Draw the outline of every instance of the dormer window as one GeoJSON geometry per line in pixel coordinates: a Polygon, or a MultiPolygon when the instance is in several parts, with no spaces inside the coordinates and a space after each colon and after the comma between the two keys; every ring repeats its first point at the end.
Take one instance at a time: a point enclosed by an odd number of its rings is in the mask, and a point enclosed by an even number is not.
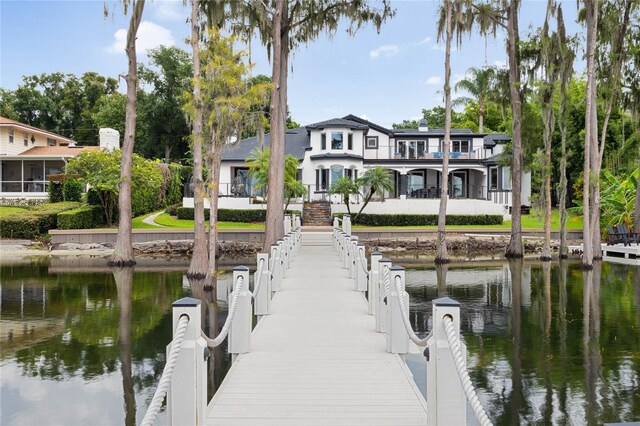
{"type": "Polygon", "coordinates": [[[9,137],[9,143],[13,143],[14,141],[14,131],[13,129],[9,129],[8,135],[9,137]]]}
{"type": "Polygon", "coordinates": [[[326,150],[326,135],[327,134],[323,133],[321,135],[321,150],[326,150]]]}
{"type": "Polygon", "coordinates": [[[47,146],[56,146],[56,140],[54,139],[48,138],[47,141],[47,146]]]}
{"type": "Polygon", "coordinates": [[[343,133],[341,132],[332,132],[331,135],[331,149],[334,150],[342,150],[343,148],[343,133]]]}

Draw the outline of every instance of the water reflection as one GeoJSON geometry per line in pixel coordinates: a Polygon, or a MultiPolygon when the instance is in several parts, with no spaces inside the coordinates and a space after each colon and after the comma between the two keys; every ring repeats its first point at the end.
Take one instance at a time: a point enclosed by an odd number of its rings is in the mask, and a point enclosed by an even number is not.
{"type": "Polygon", "coordinates": [[[411,314],[414,327],[424,332],[429,329],[429,323],[418,318],[428,318],[431,313],[431,300],[445,295],[462,302],[462,330],[468,349],[468,359],[471,377],[486,408],[496,424],[526,424],[535,423],[558,424],[601,424],[605,422],[640,421],[640,393],[636,391],[640,383],[640,309],[640,273],[637,268],[600,262],[591,272],[582,271],[579,264],[566,261],[542,264],[517,260],[501,263],[475,264],[471,267],[448,265],[448,270],[432,267],[407,271],[407,290],[410,294],[412,307],[411,314]]]}
{"type": "Polygon", "coordinates": [[[132,354],[131,323],[132,312],[131,305],[133,274],[134,268],[128,267],[126,268],[114,268],[112,271],[117,290],[120,313],[118,337],[118,341],[120,352],[119,356],[121,369],[124,400],[125,416],[125,426],[136,425],[136,407],[134,385],[132,374],[132,354]]]}

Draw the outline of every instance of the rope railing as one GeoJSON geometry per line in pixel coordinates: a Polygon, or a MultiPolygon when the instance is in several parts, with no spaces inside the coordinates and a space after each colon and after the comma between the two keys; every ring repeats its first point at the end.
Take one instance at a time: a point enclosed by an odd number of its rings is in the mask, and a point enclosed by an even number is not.
{"type": "Polygon", "coordinates": [[[390,291],[390,267],[386,265],[385,264],[383,272],[383,276],[384,292],[385,290],[384,296],[388,298],[390,291]]]}
{"type": "Polygon", "coordinates": [[[362,270],[367,278],[369,277],[369,272],[365,263],[365,260],[363,259],[364,253],[363,253],[359,250],[357,251],[361,254],[356,256],[359,260],[360,265],[362,270]]]}
{"type": "Polygon", "coordinates": [[[244,279],[242,276],[238,276],[238,284],[237,288],[231,294],[233,298],[231,302],[227,317],[225,322],[219,334],[213,339],[209,338],[202,330],[201,333],[202,337],[205,339],[209,348],[214,348],[218,346],[223,342],[226,337],[228,333],[236,313],[239,298],[239,294],[242,289],[244,283],[244,279]]]}
{"type": "Polygon", "coordinates": [[[262,274],[264,263],[264,258],[261,258],[258,265],[257,270],[261,273],[257,274],[258,280],[257,278],[257,283],[254,283],[254,290],[252,294],[252,298],[254,299],[257,297],[262,281],[262,274]]]}
{"type": "Polygon", "coordinates": [[[428,340],[430,336],[428,336],[422,339],[415,333],[410,323],[408,310],[405,302],[404,295],[404,291],[402,287],[402,280],[396,275],[395,282],[398,293],[398,299],[403,319],[403,323],[410,340],[419,346],[426,346],[428,340]]]}
{"type": "Polygon", "coordinates": [[[167,393],[168,388],[171,382],[172,375],[181,350],[185,334],[190,318],[186,315],[182,315],[179,319],[169,356],[168,357],[158,386],[141,424],[143,426],[150,426],[154,424],[157,415],[160,410],[163,401],[167,393]]]}
{"type": "Polygon", "coordinates": [[[461,350],[459,338],[457,337],[452,320],[450,316],[444,316],[443,321],[450,349],[454,358],[454,362],[463,388],[467,399],[471,406],[477,419],[482,426],[491,426],[492,424],[487,415],[479,400],[466,368],[466,364],[461,350]]]}

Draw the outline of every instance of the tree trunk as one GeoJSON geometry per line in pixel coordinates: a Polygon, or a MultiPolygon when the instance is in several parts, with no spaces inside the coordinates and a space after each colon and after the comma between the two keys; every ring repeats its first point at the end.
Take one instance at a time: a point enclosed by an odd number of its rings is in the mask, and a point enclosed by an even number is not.
{"type": "Polygon", "coordinates": [[[451,101],[450,84],[450,54],[452,34],[452,9],[451,0],[445,0],[446,16],[446,38],[445,61],[445,81],[444,85],[445,103],[445,131],[444,138],[442,172],[438,227],[437,252],[434,260],[436,264],[444,264],[450,262],[447,251],[446,230],[446,218],[448,191],[448,171],[450,152],[451,114],[452,105],[451,101]]]}
{"type": "Polygon", "coordinates": [[[508,47],[509,69],[509,80],[511,100],[512,116],[513,157],[511,174],[512,182],[512,205],[511,214],[512,218],[511,237],[505,253],[506,258],[520,258],[524,256],[521,231],[521,186],[522,164],[521,119],[520,64],[518,49],[519,41],[518,11],[519,1],[513,0],[508,5],[508,47]]]}
{"type": "Polygon", "coordinates": [[[144,8],[145,0],[137,0],[134,5],[127,35],[126,50],[128,61],[128,72],[126,78],[127,88],[126,105],[125,132],[121,154],[121,169],[118,200],[119,212],[118,234],[113,256],[108,263],[112,266],[131,266],[135,264],[132,242],[132,223],[131,182],[133,147],[135,142],[137,95],[137,71],[136,36],[144,8]]]}
{"type": "Polygon", "coordinates": [[[216,257],[217,251],[217,222],[219,186],[219,182],[221,159],[221,155],[222,147],[212,140],[212,150],[208,164],[209,172],[208,185],[210,203],[209,254],[209,260],[207,276],[205,286],[209,288],[215,287],[217,282],[217,261],[216,257]]]}
{"type": "MultiPolygon", "coordinates": [[[[568,183],[567,178],[567,153],[566,149],[567,127],[565,120],[566,108],[566,101],[561,101],[560,123],[561,139],[560,179],[558,187],[559,197],[560,229],[560,240],[559,257],[564,259],[568,257],[567,230],[567,216],[566,203],[567,187],[568,183]]],[[[564,92],[561,96],[567,96],[564,92]]]]}
{"type": "Polygon", "coordinates": [[[478,100],[479,112],[478,111],[479,117],[479,133],[483,133],[484,131],[484,127],[483,125],[484,121],[485,109],[484,100],[484,96],[480,96],[478,100]]]}
{"type": "Polygon", "coordinates": [[[600,171],[598,147],[597,98],[597,92],[596,77],[591,82],[592,87],[591,94],[592,99],[591,104],[591,118],[590,122],[591,128],[591,146],[590,150],[591,160],[590,192],[591,204],[591,214],[590,218],[591,222],[591,233],[593,249],[593,260],[602,260],[600,221],[600,171]]]}
{"type": "Polygon", "coordinates": [[[590,199],[591,179],[591,160],[593,156],[591,152],[593,135],[592,134],[593,128],[591,121],[593,116],[592,109],[597,107],[593,103],[593,99],[592,92],[595,87],[591,82],[595,79],[595,47],[597,20],[597,0],[592,2],[590,1],[585,2],[586,9],[587,41],[586,55],[587,59],[587,77],[586,100],[585,123],[584,159],[583,174],[583,249],[582,266],[586,269],[592,269],[594,257],[593,251],[592,230],[590,199]]]}
{"type": "MultiPolygon", "coordinates": [[[[542,99],[542,113],[544,124],[544,136],[543,134],[545,149],[544,174],[544,194],[543,192],[545,210],[544,233],[544,240],[542,252],[540,259],[543,261],[549,261],[552,259],[551,254],[551,167],[551,145],[554,126],[553,97],[554,91],[550,89],[548,100],[542,99]]],[[[552,86],[556,82],[549,82],[552,86]]]]}
{"type": "Polygon", "coordinates": [[[193,92],[194,114],[192,134],[193,138],[193,173],[192,182],[194,186],[194,241],[192,257],[187,276],[191,278],[205,278],[208,265],[208,254],[206,244],[206,230],[204,212],[205,189],[203,179],[203,160],[202,156],[203,138],[203,106],[201,93],[200,72],[199,27],[199,16],[200,0],[191,0],[192,9],[191,14],[191,42],[193,54],[193,92]]]}
{"type": "Polygon", "coordinates": [[[286,85],[288,46],[288,28],[283,28],[288,13],[286,0],[277,0],[275,12],[273,17],[272,34],[273,43],[272,48],[273,56],[272,82],[273,86],[271,100],[270,123],[270,154],[269,165],[267,209],[264,247],[269,247],[284,235],[284,161],[286,106],[286,85]]]}
{"type": "Polygon", "coordinates": [[[165,144],[165,153],[164,158],[165,156],[165,161],[167,164],[171,162],[171,155],[172,147],[168,142],[166,143],[165,144]]]}
{"type": "MultiPolygon", "coordinates": [[[[640,233],[640,177],[637,181],[636,193],[634,215],[634,232],[639,233],[640,233]]],[[[639,162],[638,166],[640,169],[640,159],[639,162]]],[[[640,308],[638,311],[640,312],[640,308]]]]}

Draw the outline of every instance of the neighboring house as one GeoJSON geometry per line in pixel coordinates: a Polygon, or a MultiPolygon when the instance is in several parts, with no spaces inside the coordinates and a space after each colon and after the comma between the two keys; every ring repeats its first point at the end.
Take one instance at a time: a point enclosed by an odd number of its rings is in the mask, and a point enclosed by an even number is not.
{"type": "Polygon", "coordinates": [[[93,146],[76,146],[72,140],[51,132],[44,130],[2,117],[0,117],[0,198],[47,198],[48,176],[63,173],[67,160],[77,155],[84,150],[97,150],[101,147],[93,146]]]}
{"type": "MultiPolygon", "coordinates": [[[[327,192],[333,182],[343,175],[355,179],[374,166],[381,166],[390,171],[394,182],[394,189],[383,196],[388,201],[366,211],[370,212],[409,213],[437,213],[441,183],[444,129],[429,129],[426,120],[421,120],[418,129],[389,129],[352,115],[332,119],[287,131],[285,152],[294,156],[300,161],[299,179],[308,187],[307,199],[316,200],[327,199],[327,192]]],[[[510,138],[503,134],[478,134],[466,129],[452,129],[451,138],[448,193],[451,200],[448,211],[452,213],[506,213],[511,204],[510,168],[499,163],[499,157],[510,138]]],[[[225,147],[222,158],[220,194],[231,197],[248,197],[256,194],[251,181],[245,161],[260,144],[257,138],[253,137],[225,147]]],[[[530,173],[522,173],[522,204],[528,206],[531,193],[530,173]]],[[[340,204],[340,197],[332,196],[331,202],[340,204]]],[[[264,145],[269,146],[269,135],[265,135],[264,145]]]]}

